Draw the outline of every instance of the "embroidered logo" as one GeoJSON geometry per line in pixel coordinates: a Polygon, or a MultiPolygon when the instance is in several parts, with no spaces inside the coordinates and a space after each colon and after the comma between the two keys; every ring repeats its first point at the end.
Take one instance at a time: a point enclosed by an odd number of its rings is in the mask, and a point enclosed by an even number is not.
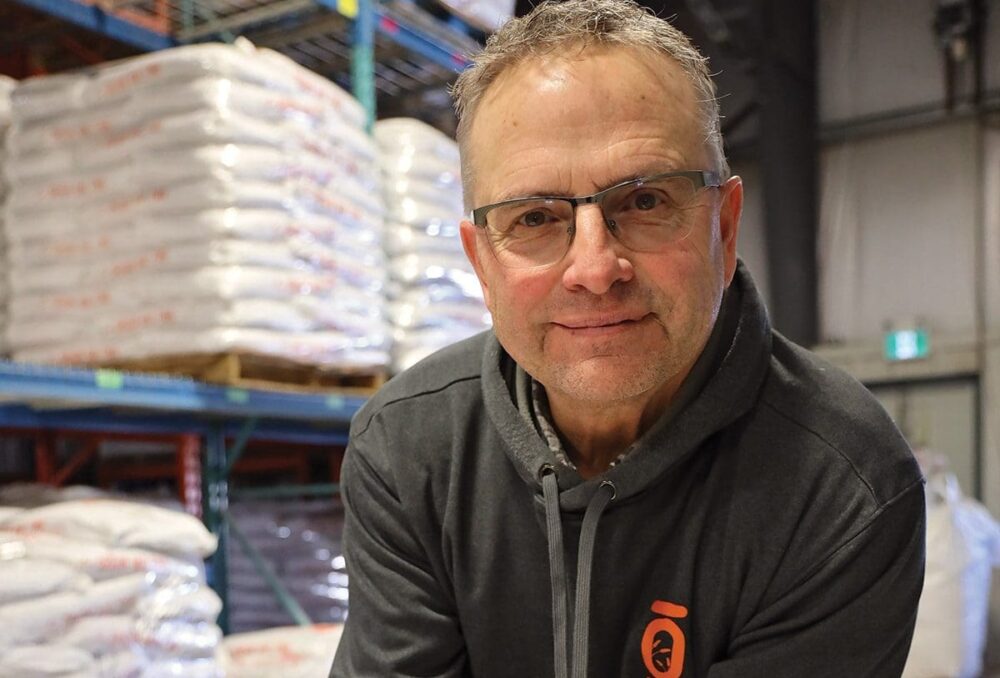
{"type": "Polygon", "coordinates": [[[658,600],[652,604],[651,609],[658,617],[649,622],[643,635],[641,649],[644,664],[651,678],[680,678],[683,673],[685,653],[685,637],[680,627],[674,620],[688,616],[688,609],[681,605],[658,600]]]}

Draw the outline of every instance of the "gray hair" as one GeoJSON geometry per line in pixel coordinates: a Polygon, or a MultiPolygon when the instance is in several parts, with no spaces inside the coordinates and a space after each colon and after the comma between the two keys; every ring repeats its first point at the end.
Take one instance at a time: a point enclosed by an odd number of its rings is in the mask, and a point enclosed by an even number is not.
{"type": "Polygon", "coordinates": [[[724,179],[729,177],[729,168],[723,151],[716,89],[708,70],[707,61],[681,31],[631,0],[545,0],[524,17],[512,19],[488,39],[484,49],[473,57],[471,65],[460,75],[451,90],[458,119],[457,137],[461,151],[465,207],[470,210],[473,181],[468,142],[472,121],[482,96],[501,73],[531,58],[544,57],[569,44],[610,45],[647,49],[671,58],[678,63],[693,85],[700,103],[706,143],[714,158],[716,169],[724,179]]]}

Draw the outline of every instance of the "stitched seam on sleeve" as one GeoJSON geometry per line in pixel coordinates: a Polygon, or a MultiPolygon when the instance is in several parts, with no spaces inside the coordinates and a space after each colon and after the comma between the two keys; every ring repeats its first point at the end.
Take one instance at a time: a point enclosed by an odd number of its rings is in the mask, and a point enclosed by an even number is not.
{"type": "Polygon", "coordinates": [[[868,520],[858,531],[851,535],[825,557],[807,570],[804,575],[797,580],[786,590],[775,599],[780,600],[790,592],[803,584],[814,576],[822,567],[835,558],[872,527],[883,514],[916,488],[922,486],[924,482],[922,478],[910,484],[882,505],[878,507],[868,520]]]}
{"type": "Polygon", "coordinates": [[[456,385],[466,382],[481,379],[479,374],[471,376],[465,377],[453,380],[437,388],[401,396],[382,404],[376,411],[371,414],[361,430],[357,431],[352,437],[357,437],[363,435],[369,428],[373,420],[380,414],[388,408],[393,405],[427,395],[431,395],[443,392],[456,385]]]}
{"type": "Polygon", "coordinates": [[[787,421],[810,433],[830,449],[840,456],[851,468],[857,477],[865,486],[871,495],[876,507],[875,516],[883,508],[883,504],[879,502],[878,498],[873,487],[863,475],[853,461],[836,446],[834,445],[821,434],[814,429],[795,419],[785,412],[779,409],[768,400],[762,399],[763,404],[787,421]]]}

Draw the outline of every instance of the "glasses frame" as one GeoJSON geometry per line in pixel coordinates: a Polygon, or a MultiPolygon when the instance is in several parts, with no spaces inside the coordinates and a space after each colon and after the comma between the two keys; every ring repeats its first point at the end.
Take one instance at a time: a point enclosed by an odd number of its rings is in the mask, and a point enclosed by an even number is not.
{"type": "MultiPolygon", "coordinates": [[[[590,195],[573,197],[557,196],[528,196],[506,200],[473,209],[470,214],[470,221],[484,232],[491,251],[497,256],[493,243],[487,232],[486,215],[495,208],[527,201],[559,201],[569,203],[572,207],[575,222],[577,206],[585,204],[599,204],[606,225],[609,229],[613,228],[604,215],[603,202],[608,194],[629,186],[640,187],[647,183],[675,177],[682,177],[691,180],[696,192],[705,188],[719,188],[724,184],[718,172],[704,170],[677,170],[624,181],[590,195]]],[[[561,258],[547,264],[540,264],[529,268],[550,266],[558,262],[561,258]]],[[[567,244],[567,253],[572,243],[575,228],[567,244]]]]}
{"type": "Polygon", "coordinates": [[[625,181],[590,195],[573,197],[557,196],[528,196],[506,200],[473,209],[470,214],[470,219],[475,226],[486,229],[486,216],[488,212],[495,208],[525,201],[535,201],[539,200],[568,202],[574,210],[574,216],[578,206],[584,204],[597,204],[602,207],[603,215],[603,201],[606,195],[627,186],[640,187],[647,183],[675,177],[683,177],[692,181],[696,191],[706,188],[719,188],[723,183],[718,172],[703,170],[685,170],[667,172],[625,181]]]}

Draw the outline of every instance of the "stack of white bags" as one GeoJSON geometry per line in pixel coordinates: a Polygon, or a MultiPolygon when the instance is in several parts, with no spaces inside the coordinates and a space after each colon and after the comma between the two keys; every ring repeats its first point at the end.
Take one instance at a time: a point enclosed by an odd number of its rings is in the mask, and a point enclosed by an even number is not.
{"type": "Polygon", "coordinates": [[[202,559],[216,550],[216,540],[194,517],[154,506],[106,499],[69,500],[32,509],[0,508],[0,665],[0,678],[156,678],[179,675],[188,678],[221,678],[222,632],[215,623],[222,601],[206,586],[202,559]]]}
{"type": "Polygon", "coordinates": [[[385,263],[380,244],[383,217],[375,143],[363,132],[364,110],[348,93],[276,52],[241,45],[196,45],[140,56],[89,73],[27,79],[15,90],[6,175],[11,188],[6,210],[11,297],[8,337],[17,360],[65,363],[111,361],[185,353],[247,352],[336,367],[373,367],[387,364],[389,338],[382,307],[385,263]]]}
{"type": "Polygon", "coordinates": [[[7,308],[8,290],[6,254],[6,244],[2,236],[4,231],[3,224],[3,205],[5,201],[7,190],[3,175],[3,169],[6,160],[4,146],[4,141],[10,124],[11,114],[10,100],[16,81],[0,74],[0,357],[7,354],[6,337],[7,308]]]}
{"type": "Polygon", "coordinates": [[[488,328],[490,323],[478,281],[463,251],[458,228],[463,214],[460,166],[457,144],[441,132],[417,120],[400,118],[380,121],[375,125],[375,137],[381,152],[382,179],[387,215],[383,241],[388,258],[387,313],[394,327],[393,368],[404,370],[435,350],[488,328]]]}
{"type": "Polygon", "coordinates": [[[320,678],[329,674],[342,632],[342,624],[317,624],[303,627],[284,627],[227,636],[224,641],[224,662],[226,678],[320,678]]]}

